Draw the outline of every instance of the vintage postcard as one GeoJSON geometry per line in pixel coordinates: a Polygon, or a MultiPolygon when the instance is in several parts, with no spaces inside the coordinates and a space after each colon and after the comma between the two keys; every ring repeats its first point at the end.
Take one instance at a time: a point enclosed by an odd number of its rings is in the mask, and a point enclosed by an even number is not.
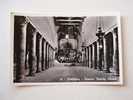
{"type": "Polygon", "coordinates": [[[123,81],[122,76],[123,76],[122,67],[122,53],[121,34],[120,19],[120,15],[113,14],[109,15],[103,14],[104,15],[80,16],[69,16],[71,15],[66,16],[60,15],[48,16],[44,14],[33,14],[15,13],[11,13],[12,41],[12,56],[13,78],[13,82],[16,84],[26,85],[45,84],[91,84],[97,85],[101,84],[106,85],[122,85],[123,81]]]}

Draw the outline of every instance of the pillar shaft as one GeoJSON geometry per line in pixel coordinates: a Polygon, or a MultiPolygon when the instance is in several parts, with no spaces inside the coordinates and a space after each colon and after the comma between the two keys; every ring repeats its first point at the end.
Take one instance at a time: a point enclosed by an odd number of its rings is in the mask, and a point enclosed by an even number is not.
{"type": "Polygon", "coordinates": [[[48,43],[46,42],[45,55],[45,69],[49,68],[47,67],[48,63],[47,59],[48,57],[47,58],[48,54],[47,55],[48,51],[48,43]]]}
{"type": "Polygon", "coordinates": [[[106,71],[107,67],[107,50],[106,43],[107,45],[106,40],[104,36],[103,40],[104,48],[104,68],[106,71]]]}
{"type": "Polygon", "coordinates": [[[103,43],[103,39],[99,39],[99,70],[103,70],[103,66],[104,58],[104,52],[102,51],[104,51],[103,47],[104,49],[103,43]]]}
{"type": "Polygon", "coordinates": [[[114,66],[116,71],[116,75],[119,75],[119,54],[118,41],[118,28],[115,28],[113,34],[114,40],[113,44],[114,42],[114,55],[113,60],[114,58],[113,62],[114,60],[113,65],[114,66]]]}
{"type": "Polygon", "coordinates": [[[86,67],[87,65],[88,61],[87,63],[88,57],[87,46],[85,49],[85,63],[86,67]]]}
{"type": "Polygon", "coordinates": [[[44,39],[42,41],[42,68],[41,66],[43,72],[45,69],[45,47],[46,49],[45,45],[46,47],[46,43],[44,39]]]}
{"type": "Polygon", "coordinates": [[[52,47],[50,47],[50,68],[52,65],[52,47]]]}
{"type": "Polygon", "coordinates": [[[94,69],[95,65],[95,53],[94,48],[95,50],[94,45],[93,43],[92,46],[92,66],[94,69]]]}
{"type": "Polygon", "coordinates": [[[23,80],[25,76],[25,63],[26,47],[26,35],[27,21],[25,17],[23,16],[15,16],[14,33],[14,59],[16,63],[16,67],[15,65],[16,71],[16,79],[15,81],[19,82],[23,81],[23,80]]]}
{"type": "Polygon", "coordinates": [[[84,47],[82,53],[83,56],[82,61],[84,67],[85,65],[85,49],[84,47]]]}
{"type": "Polygon", "coordinates": [[[87,46],[85,49],[86,60],[85,58],[85,65],[87,66],[88,55],[87,52],[88,54],[87,50],[87,46]]]}
{"type": "Polygon", "coordinates": [[[112,72],[110,70],[113,66],[113,54],[114,50],[113,45],[113,36],[111,32],[110,31],[107,35],[106,33],[105,39],[106,37],[106,72],[112,72]]]}
{"type": "Polygon", "coordinates": [[[86,51],[84,47],[82,49],[82,65],[85,66],[86,64],[86,51]]]}
{"type": "Polygon", "coordinates": [[[54,50],[52,48],[52,68],[54,65],[54,50]]]}
{"type": "Polygon", "coordinates": [[[89,59],[90,59],[89,55],[90,57],[89,51],[89,47],[87,47],[88,51],[87,49],[88,55],[88,61],[87,59],[88,65],[87,65],[89,68],[89,62],[90,64],[89,59]]]}
{"type": "Polygon", "coordinates": [[[38,32],[37,37],[37,45],[36,43],[37,47],[37,68],[36,72],[39,73],[37,72],[41,72],[41,68],[42,54],[42,39],[40,34],[38,32]]]}
{"type": "Polygon", "coordinates": [[[49,69],[49,43],[47,46],[47,66],[49,69]]]}
{"type": "Polygon", "coordinates": [[[97,42],[95,42],[94,45],[94,69],[97,69],[97,42]]]}
{"type": "Polygon", "coordinates": [[[97,40],[97,68],[99,68],[99,42],[97,40]]]}
{"type": "Polygon", "coordinates": [[[34,76],[35,74],[36,60],[36,29],[30,24],[28,24],[27,30],[28,28],[29,40],[30,38],[29,43],[29,74],[30,76],[34,76]]]}
{"type": "Polygon", "coordinates": [[[90,46],[90,66],[92,69],[93,65],[93,52],[92,43],[90,46]]]}
{"type": "Polygon", "coordinates": [[[89,69],[91,65],[91,55],[90,44],[88,47],[89,52],[88,50],[89,54],[89,69]]]}

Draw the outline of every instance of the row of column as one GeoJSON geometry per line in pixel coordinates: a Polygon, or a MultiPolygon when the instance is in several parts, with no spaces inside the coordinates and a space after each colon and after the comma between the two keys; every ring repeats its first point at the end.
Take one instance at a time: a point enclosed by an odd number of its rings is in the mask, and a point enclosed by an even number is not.
{"type": "Polygon", "coordinates": [[[53,66],[54,58],[54,50],[50,44],[47,41],[32,25],[27,19],[26,17],[22,16],[15,16],[14,19],[14,53],[14,81],[19,82],[23,81],[23,80],[26,76],[27,75],[34,76],[35,74],[45,70],[52,66],[53,66]]]}
{"type": "Polygon", "coordinates": [[[84,56],[86,60],[85,61],[84,63],[90,68],[99,69],[97,70],[103,71],[101,70],[108,72],[108,73],[113,72],[115,72],[118,76],[119,74],[119,56],[118,41],[118,28],[114,28],[113,31],[114,32],[110,32],[104,35],[102,39],[101,38],[89,45],[90,46],[85,47],[85,56],[84,56]]]}

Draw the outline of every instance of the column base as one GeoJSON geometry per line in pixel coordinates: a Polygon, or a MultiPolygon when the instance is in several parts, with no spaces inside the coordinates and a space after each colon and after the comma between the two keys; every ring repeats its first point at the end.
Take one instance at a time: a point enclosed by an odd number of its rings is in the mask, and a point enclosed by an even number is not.
{"type": "Polygon", "coordinates": [[[104,71],[107,73],[111,73],[112,72],[108,69],[104,71]]]}
{"type": "Polygon", "coordinates": [[[42,72],[41,71],[41,70],[37,70],[36,73],[42,72]]]}
{"type": "Polygon", "coordinates": [[[46,69],[42,68],[42,72],[43,71],[46,69]]]}
{"type": "Polygon", "coordinates": [[[100,71],[103,71],[103,69],[101,68],[97,69],[100,71]]]}
{"type": "Polygon", "coordinates": [[[26,76],[35,76],[35,73],[30,73],[26,76]]]}
{"type": "Polygon", "coordinates": [[[14,82],[23,82],[24,80],[24,75],[23,77],[15,79],[14,82]]]}

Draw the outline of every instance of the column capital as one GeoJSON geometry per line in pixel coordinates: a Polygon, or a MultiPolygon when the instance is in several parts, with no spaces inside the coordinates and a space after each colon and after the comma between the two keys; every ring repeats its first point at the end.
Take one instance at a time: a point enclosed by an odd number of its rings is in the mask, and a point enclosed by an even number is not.
{"type": "Polygon", "coordinates": [[[40,33],[38,31],[37,34],[38,39],[41,39],[42,37],[40,33]]]}
{"type": "Polygon", "coordinates": [[[37,32],[36,28],[33,27],[31,23],[28,23],[28,24],[27,28],[30,33],[36,33],[37,32]]]}
{"type": "Polygon", "coordinates": [[[21,26],[23,26],[27,24],[28,23],[29,23],[28,19],[24,16],[15,16],[15,24],[21,26]]]}
{"type": "Polygon", "coordinates": [[[118,32],[118,28],[117,27],[112,30],[116,33],[118,32]]]}
{"type": "Polygon", "coordinates": [[[42,39],[45,43],[46,41],[44,37],[43,36],[42,39]]]}

